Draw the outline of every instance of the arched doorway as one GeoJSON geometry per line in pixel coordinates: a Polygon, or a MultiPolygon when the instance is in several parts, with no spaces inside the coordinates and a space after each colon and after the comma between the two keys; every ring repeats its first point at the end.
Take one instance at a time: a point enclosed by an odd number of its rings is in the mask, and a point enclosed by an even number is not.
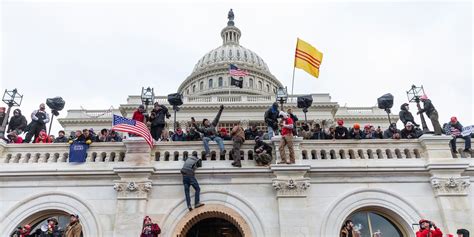
{"type": "Polygon", "coordinates": [[[193,225],[189,231],[182,236],[191,237],[205,236],[208,237],[223,237],[221,236],[230,237],[242,237],[242,234],[236,226],[232,223],[224,219],[218,218],[208,218],[200,221],[193,225]]]}
{"type": "Polygon", "coordinates": [[[179,222],[172,236],[183,237],[207,236],[212,237],[216,236],[235,237],[251,237],[252,233],[250,227],[243,217],[234,210],[226,206],[213,204],[206,204],[205,206],[194,210],[186,214],[179,222]]]}
{"type": "Polygon", "coordinates": [[[391,213],[383,210],[379,208],[364,208],[354,212],[345,219],[353,221],[354,228],[360,237],[379,237],[383,236],[398,237],[408,236],[403,229],[402,225],[398,223],[395,219],[391,217],[391,213]]]}

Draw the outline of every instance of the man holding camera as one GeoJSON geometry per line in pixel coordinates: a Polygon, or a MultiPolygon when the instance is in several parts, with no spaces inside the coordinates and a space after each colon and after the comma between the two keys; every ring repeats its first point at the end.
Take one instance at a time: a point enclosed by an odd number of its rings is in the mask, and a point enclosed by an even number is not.
{"type": "Polygon", "coordinates": [[[441,237],[444,235],[443,234],[439,228],[438,229],[434,222],[427,220],[423,219],[419,221],[420,230],[416,233],[416,237],[441,237]]]}

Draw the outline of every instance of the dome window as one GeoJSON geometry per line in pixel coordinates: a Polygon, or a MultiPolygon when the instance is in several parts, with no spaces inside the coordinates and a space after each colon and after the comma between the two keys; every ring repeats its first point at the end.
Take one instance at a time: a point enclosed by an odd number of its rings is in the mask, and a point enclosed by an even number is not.
{"type": "Polygon", "coordinates": [[[254,86],[254,81],[251,77],[251,79],[249,79],[249,88],[253,88],[254,86]]]}
{"type": "Polygon", "coordinates": [[[196,90],[196,85],[193,85],[192,90],[193,94],[196,90]]]}
{"type": "Polygon", "coordinates": [[[263,85],[261,81],[258,81],[258,89],[261,90],[263,89],[263,85]]]}
{"type": "Polygon", "coordinates": [[[213,79],[209,79],[208,83],[209,89],[212,89],[213,87],[213,79]]]}
{"type": "Polygon", "coordinates": [[[267,83],[266,87],[266,91],[269,92],[270,92],[270,87],[267,83]]]}
{"type": "Polygon", "coordinates": [[[223,78],[221,77],[219,77],[218,81],[218,85],[219,87],[223,87],[223,78]]]}
{"type": "Polygon", "coordinates": [[[200,91],[204,90],[204,83],[202,80],[200,83],[199,90],[202,90],[200,91]]]}

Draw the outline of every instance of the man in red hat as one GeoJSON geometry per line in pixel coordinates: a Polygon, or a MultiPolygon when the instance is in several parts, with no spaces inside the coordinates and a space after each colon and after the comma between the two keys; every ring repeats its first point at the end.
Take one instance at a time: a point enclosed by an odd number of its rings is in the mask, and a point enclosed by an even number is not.
{"type": "Polygon", "coordinates": [[[347,128],[343,126],[344,122],[342,119],[337,120],[337,122],[338,126],[335,129],[335,139],[349,139],[349,132],[347,128]]]}
{"type": "Polygon", "coordinates": [[[416,233],[416,237],[441,237],[444,235],[443,234],[439,228],[438,229],[434,222],[427,220],[423,219],[419,221],[420,230],[416,233]]]}
{"type": "Polygon", "coordinates": [[[458,122],[457,117],[453,116],[452,118],[451,116],[450,122],[446,125],[445,129],[445,133],[452,136],[452,140],[450,142],[451,149],[453,153],[458,153],[456,149],[456,140],[457,138],[461,138],[465,140],[465,147],[464,151],[467,152],[471,152],[471,139],[470,135],[464,136],[463,137],[462,134],[463,127],[459,121],[458,122]]]}
{"type": "Polygon", "coordinates": [[[426,113],[426,114],[430,119],[432,123],[434,130],[435,135],[441,135],[442,133],[442,129],[440,124],[438,120],[438,113],[431,101],[426,95],[424,95],[420,97],[420,99],[423,103],[423,109],[420,109],[417,113],[417,114],[426,113]]]}

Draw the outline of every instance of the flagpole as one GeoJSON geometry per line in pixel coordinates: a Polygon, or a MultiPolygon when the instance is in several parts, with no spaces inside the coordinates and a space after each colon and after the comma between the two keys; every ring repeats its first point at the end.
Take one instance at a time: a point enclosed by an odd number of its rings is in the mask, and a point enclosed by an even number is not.
{"type": "Polygon", "coordinates": [[[295,66],[293,69],[292,84],[291,95],[291,99],[293,99],[293,95],[294,83],[295,70],[295,66]]]}

